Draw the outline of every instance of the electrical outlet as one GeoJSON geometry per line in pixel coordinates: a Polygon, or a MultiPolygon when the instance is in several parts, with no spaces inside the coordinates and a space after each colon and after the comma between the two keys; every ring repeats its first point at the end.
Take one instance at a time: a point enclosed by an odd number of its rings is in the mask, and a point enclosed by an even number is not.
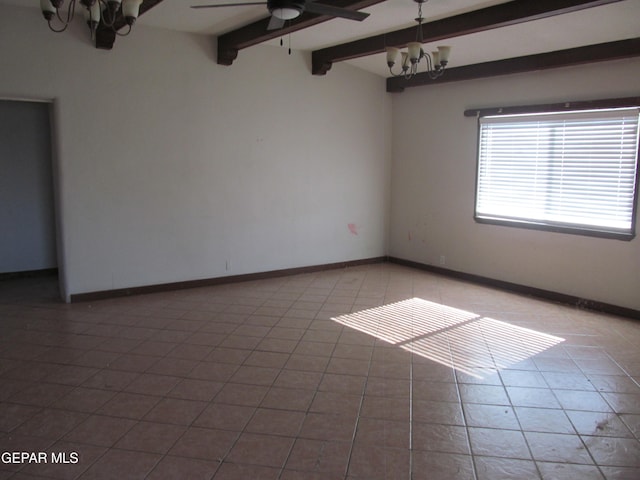
{"type": "Polygon", "coordinates": [[[441,265],[445,265],[446,263],[446,256],[444,255],[440,255],[439,260],[439,264],[441,265]]]}
{"type": "Polygon", "coordinates": [[[231,266],[231,262],[230,260],[226,260],[225,263],[225,270],[228,271],[230,270],[231,266]]]}

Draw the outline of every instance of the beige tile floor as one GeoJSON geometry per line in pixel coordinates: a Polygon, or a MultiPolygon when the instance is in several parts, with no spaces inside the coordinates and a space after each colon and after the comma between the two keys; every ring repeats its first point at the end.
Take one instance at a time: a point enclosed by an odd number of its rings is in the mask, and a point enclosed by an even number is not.
{"type": "Polygon", "coordinates": [[[391,264],[379,264],[296,276],[69,305],[57,301],[54,279],[4,280],[0,285],[0,443],[2,452],[45,452],[47,463],[0,462],[0,479],[280,479],[284,480],[385,479],[640,479],[640,323],[502,292],[391,264]],[[71,463],[51,463],[51,453],[64,454],[71,463]]]}

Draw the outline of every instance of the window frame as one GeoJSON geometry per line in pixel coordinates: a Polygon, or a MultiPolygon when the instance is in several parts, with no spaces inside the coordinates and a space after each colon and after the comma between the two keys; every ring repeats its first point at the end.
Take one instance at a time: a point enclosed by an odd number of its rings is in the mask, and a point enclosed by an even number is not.
{"type": "Polygon", "coordinates": [[[476,167],[473,216],[476,223],[536,230],[543,231],[630,241],[635,238],[640,184],[640,144],[636,153],[634,195],[631,216],[631,223],[630,232],[618,232],[589,225],[567,224],[530,220],[522,220],[478,215],[478,203],[480,175],[481,133],[480,118],[487,116],[529,114],[562,113],[585,110],[606,110],[618,108],[640,108],[640,97],[632,97],[628,98],[556,104],[538,105],[517,107],[499,107],[469,110],[465,111],[465,116],[477,118],[476,134],[476,167]]]}

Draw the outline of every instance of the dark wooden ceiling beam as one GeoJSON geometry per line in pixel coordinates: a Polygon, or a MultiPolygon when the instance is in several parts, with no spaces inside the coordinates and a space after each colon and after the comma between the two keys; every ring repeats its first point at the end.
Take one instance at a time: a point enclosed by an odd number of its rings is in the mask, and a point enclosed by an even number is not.
{"type": "MultiPolygon", "coordinates": [[[[114,28],[109,28],[102,26],[97,29],[95,39],[95,44],[96,48],[110,50],[112,49],[117,35],[116,32],[125,27],[126,23],[121,13],[119,13],[115,23],[114,28]]],[[[143,2],[140,6],[139,15],[140,16],[163,1],[164,0],[143,0],[143,2]]]]}
{"type": "Polygon", "coordinates": [[[402,92],[406,88],[482,78],[503,75],[528,72],[604,61],[615,60],[640,56],[640,38],[629,39],[580,47],[539,54],[525,56],[458,67],[445,70],[444,75],[434,80],[430,79],[427,73],[420,73],[408,80],[401,77],[393,77],[387,78],[387,92],[402,92]]]}
{"type": "MultiPolygon", "coordinates": [[[[296,19],[287,22],[284,28],[270,31],[267,28],[270,16],[222,35],[218,37],[217,56],[217,64],[230,66],[237,57],[239,50],[313,26],[336,17],[304,13],[296,19]]],[[[322,4],[353,10],[359,10],[380,3],[385,0],[323,0],[322,4]]]]}
{"type": "MultiPolygon", "coordinates": [[[[509,2],[430,22],[423,25],[423,35],[425,43],[489,30],[513,25],[617,2],[623,0],[513,0],[509,2]]],[[[387,46],[401,47],[416,39],[416,26],[318,50],[312,52],[312,74],[317,75],[324,75],[331,67],[333,63],[350,59],[384,52],[387,46]]]]}

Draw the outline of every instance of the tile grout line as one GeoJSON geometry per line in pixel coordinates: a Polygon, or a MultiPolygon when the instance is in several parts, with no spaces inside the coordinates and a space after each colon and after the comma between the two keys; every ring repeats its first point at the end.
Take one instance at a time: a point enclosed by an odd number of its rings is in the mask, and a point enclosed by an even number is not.
{"type": "MultiPolygon", "coordinates": [[[[369,373],[371,370],[372,359],[373,359],[374,348],[372,348],[369,356],[367,374],[365,379],[359,404],[349,450],[344,474],[344,478],[346,479],[350,470],[354,446],[358,428],[366,391],[369,379],[369,373]]],[[[359,294],[362,290],[362,286],[366,277],[368,272],[363,272],[364,277],[358,289],[359,294]]],[[[373,345],[375,348],[375,340],[373,345]]]]}
{"type": "MultiPolygon", "coordinates": [[[[451,350],[451,343],[447,341],[450,359],[450,363],[457,395],[462,413],[462,420],[464,423],[464,429],[466,438],[467,446],[469,452],[471,464],[471,468],[474,480],[478,480],[478,474],[475,460],[475,456],[472,449],[469,426],[466,416],[466,411],[461,393],[458,372],[454,365],[453,354],[451,350]]],[[[441,285],[438,288],[438,303],[443,304],[441,285]]]]}
{"type": "MultiPolygon", "coordinates": [[[[414,361],[414,353],[410,352],[409,375],[409,480],[413,480],[413,463],[414,459],[413,438],[413,385],[414,379],[413,375],[414,361]]],[[[415,317],[412,314],[411,325],[413,331],[415,317]]],[[[412,330],[412,337],[416,336],[412,330]]]]}
{"type": "MultiPolygon", "coordinates": [[[[464,423],[464,428],[466,436],[467,446],[469,451],[473,476],[474,480],[478,480],[477,466],[476,465],[475,457],[471,443],[470,433],[469,429],[469,425],[466,416],[467,416],[466,411],[462,397],[460,389],[460,385],[459,381],[458,372],[454,367],[451,367],[453,371],[454,379],[456,390],[460,404],[460,409],[462,413],[462,420],[464,423]]],[[[453,363],[453,355],[452,357],[452,365],[453,363]]]]}
{"type": "MultiPolygon", "coordinates": [[[[508,390],[500,373],[500,369],[497,369],[496,372],[500,381],[501,385],[505,391],[505,393],[511,409],[517,422],[519,429],[518,431],[521,433],[527,447],[531,460],[540,479],[544,478],[540,469],[538,463],[535,458],[529,442],[525,434],[520,417],[512,400],[508,390]]],[[[546,379],[542,376],[544,382],[548,385],[546,379]]],[[[537,369],[536,372],[540,372],[537,369]]]]}

